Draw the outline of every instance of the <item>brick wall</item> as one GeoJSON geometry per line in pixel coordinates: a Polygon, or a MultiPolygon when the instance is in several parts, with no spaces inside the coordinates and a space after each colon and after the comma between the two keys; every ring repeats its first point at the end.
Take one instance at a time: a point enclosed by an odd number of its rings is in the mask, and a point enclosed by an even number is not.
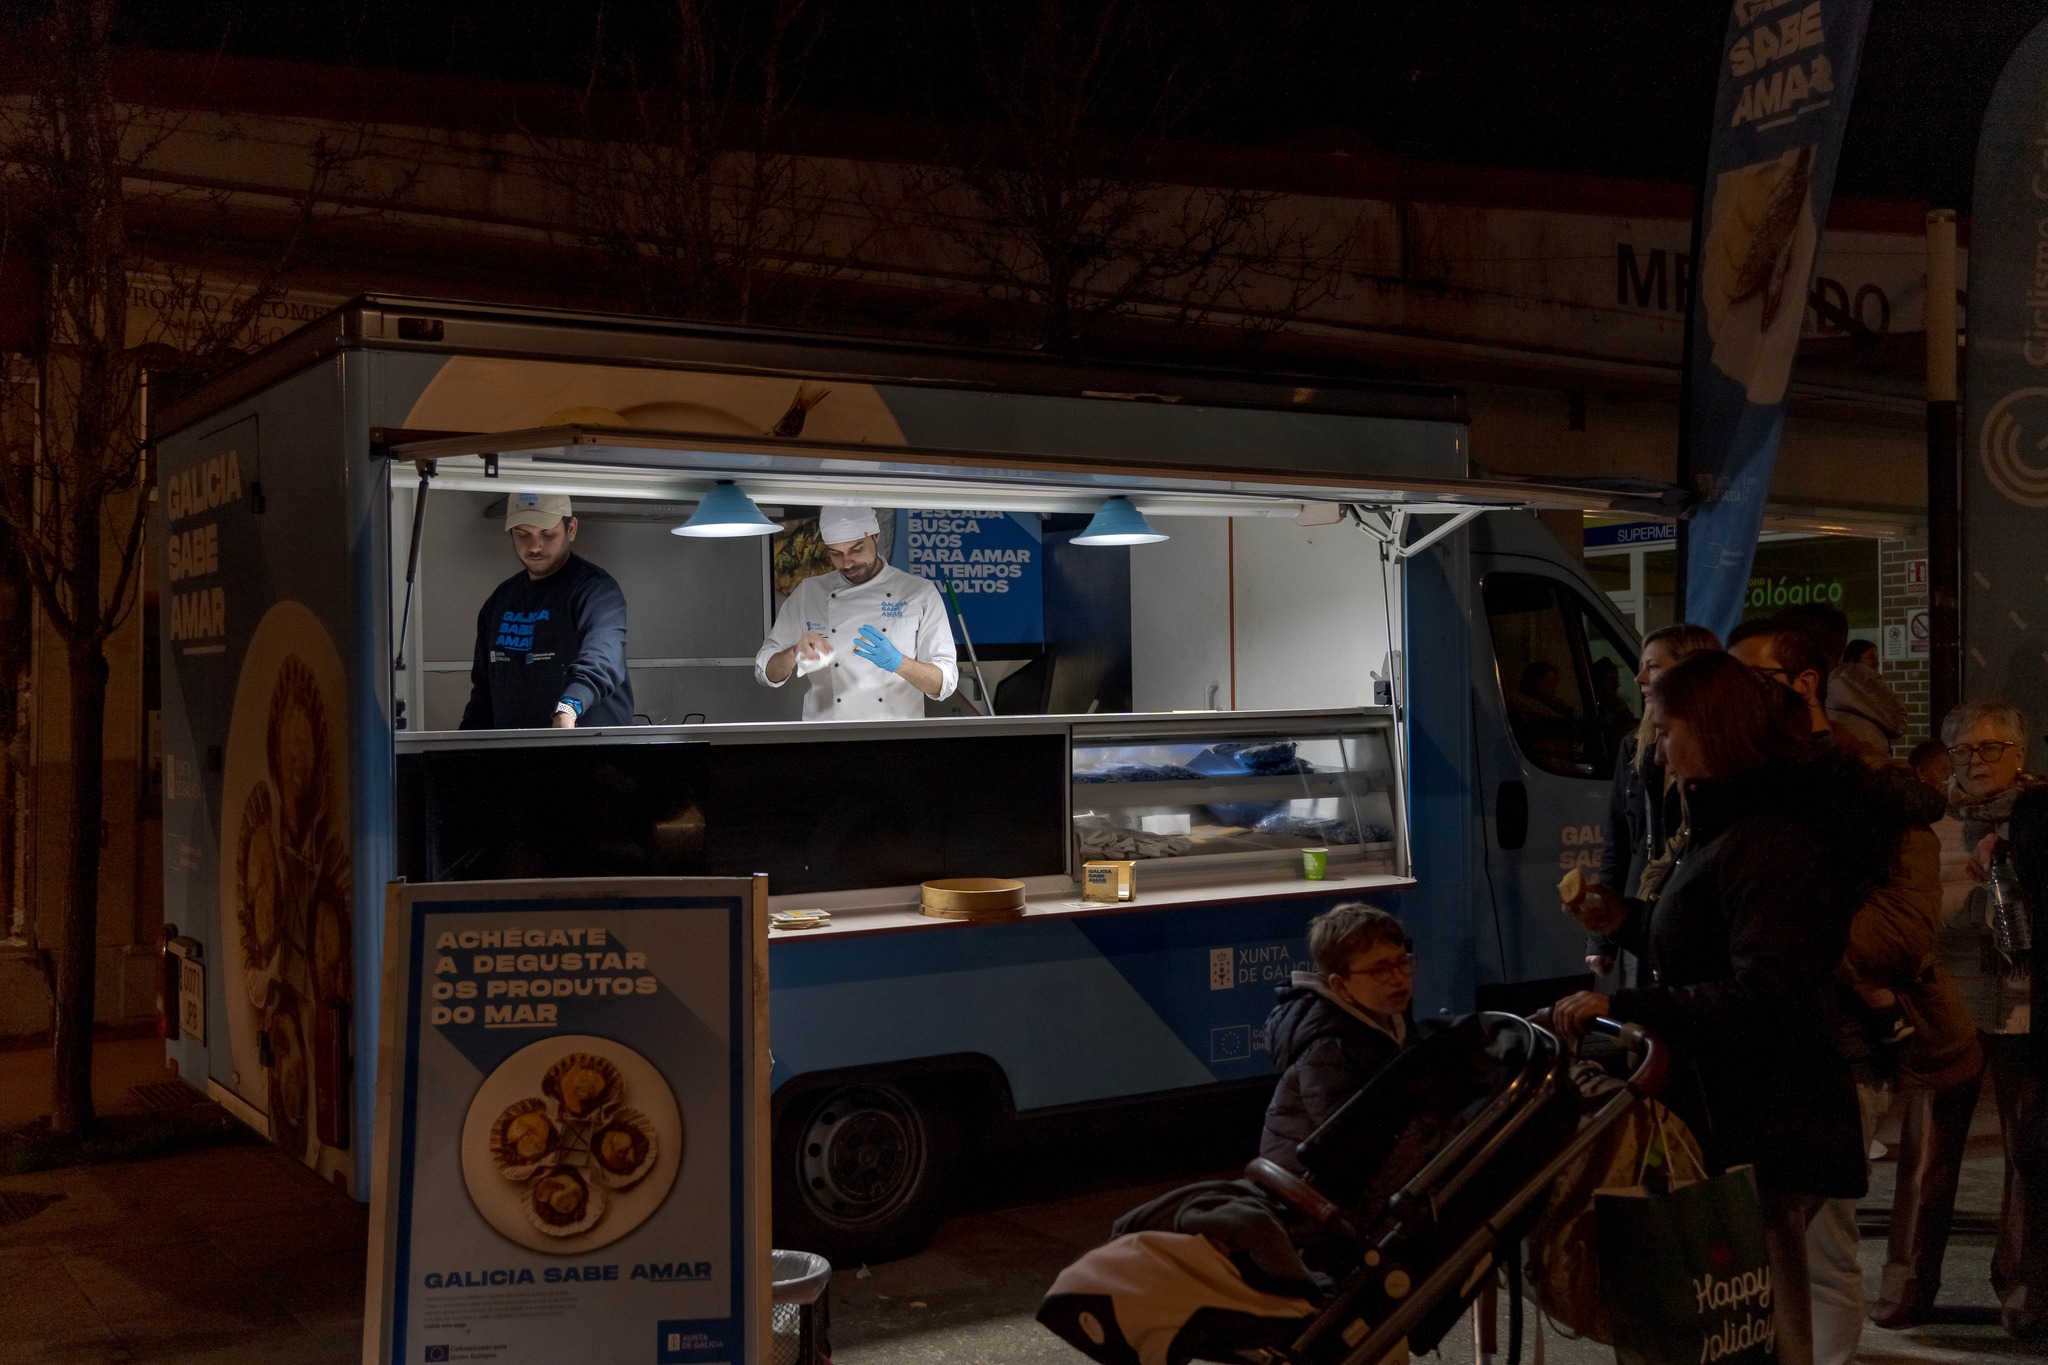
{"type": "MultiPolygon", "coordinates": [[[[1916,585],[1908,583],[1908,561],[1926,561],[1928,550],[1925,536],[1880,541],[1880,614],[1882,627],[1906,628],[1910,612],[1928,607],[1929,600],[1925,582],[1916,585]]],[[[1898,747],[1901,755],[1930,734],[1930,668],[1924,655],[1907,660],[1884,659],[1880,673],[1907,706],[1909,720],[1908,738],[1898,747]]]]}

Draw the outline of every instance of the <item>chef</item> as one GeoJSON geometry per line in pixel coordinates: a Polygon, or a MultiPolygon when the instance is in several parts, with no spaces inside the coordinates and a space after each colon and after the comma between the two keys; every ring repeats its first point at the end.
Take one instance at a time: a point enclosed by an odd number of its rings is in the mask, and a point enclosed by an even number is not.
{"type": "Polygon", "coordinates": [[[573,728],[579,725],[631,725],[634,709],[626,656],[626,601],[612,575],[570,551],[578,527],[569,498],[563,495],[516,492],[508,496],[505,526],[521,570],[496,587],[479,612],[472,672],[472,691],[459,728],[573,728]]]}
{"type": "Polygon", "coordinates": [[[954,638],[940,594],[931,582],[888,565],[881,556],[877,513],[869,507],[827,507],[819,517],[819,532],[834,570],[802,581],[783,605],[755,660],[755,678],[770,687],[780,687],[801,670],[808,675],[803,720],[912,719],[924,717],[926,699],[942,700],[954,693],[958,680],[954,638]]]}

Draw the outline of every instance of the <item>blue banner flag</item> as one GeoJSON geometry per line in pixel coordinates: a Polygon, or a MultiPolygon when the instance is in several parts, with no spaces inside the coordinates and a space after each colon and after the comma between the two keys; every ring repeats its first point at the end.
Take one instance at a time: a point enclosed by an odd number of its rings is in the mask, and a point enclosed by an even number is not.
{"type": "Polygon", "coordinates": [[[1964,694],[2012,701],[2034,718],[2037,731],[2048,712],[2048,583],[2042,576],[2041,534],[2048,502],[2048,286],[2048,141],[2048,23],[2027,36],[2003,69],[1987,108],[1976,156],[1969,257],[1969,335],[1963,393],[1964,533],[1964,694]]]}
{"type": "Polygon", "coordinates": [[[1725,636],[1742,618],[1753,558],[1783,427],[1786,391],[1803,324],[1821,224],[1825,221],[1869,13],[1870,0],[1734,0],[1726,35],[1699,227],[1700,248],[1689,317],[1686,440],[1694,487],[1701,499],[1690,525],[1684,617],[1725,636]]]}

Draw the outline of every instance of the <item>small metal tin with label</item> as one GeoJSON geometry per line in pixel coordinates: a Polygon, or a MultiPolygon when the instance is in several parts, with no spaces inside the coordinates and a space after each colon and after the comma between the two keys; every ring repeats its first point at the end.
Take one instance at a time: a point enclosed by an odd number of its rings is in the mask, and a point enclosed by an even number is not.
{"type": "Polygon", "coordinates": [[[1087,861],[1083,867],[1083,900],[1102,902],[1125,902],[1135,898],[1135,862],[1124,860],[1087,861]]]}

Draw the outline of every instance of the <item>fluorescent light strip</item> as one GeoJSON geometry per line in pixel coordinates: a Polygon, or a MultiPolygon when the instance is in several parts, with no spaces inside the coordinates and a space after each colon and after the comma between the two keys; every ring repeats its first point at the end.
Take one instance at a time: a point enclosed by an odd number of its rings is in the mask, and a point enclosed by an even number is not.
{"type": "MultiPolygon", "coordinates": [[[[950,481],[859,480],[840,478],[775,475],[734,479],[757,503],[772,505],[878,505],[923,510],[975,510],[1093,514],[1102,506],[1103,493],[1058,488],[1028,489],[950,481]]],[[[694,504],[719,480],[678,478],[665,473],[623,471],[611,468],[572,471],[554,460],[538,466],[501,458],[498,477],[486,478],[480,469],[454,469],[450,460],[441,461],[432,487],[445,490],[504,494],[513,490],[563,494],[575,497],[694,504]]],[[[1296,517],[1304,498],[1133,492],[1128,496],[1145,515],[1171,516],[1296,517]]]]}

